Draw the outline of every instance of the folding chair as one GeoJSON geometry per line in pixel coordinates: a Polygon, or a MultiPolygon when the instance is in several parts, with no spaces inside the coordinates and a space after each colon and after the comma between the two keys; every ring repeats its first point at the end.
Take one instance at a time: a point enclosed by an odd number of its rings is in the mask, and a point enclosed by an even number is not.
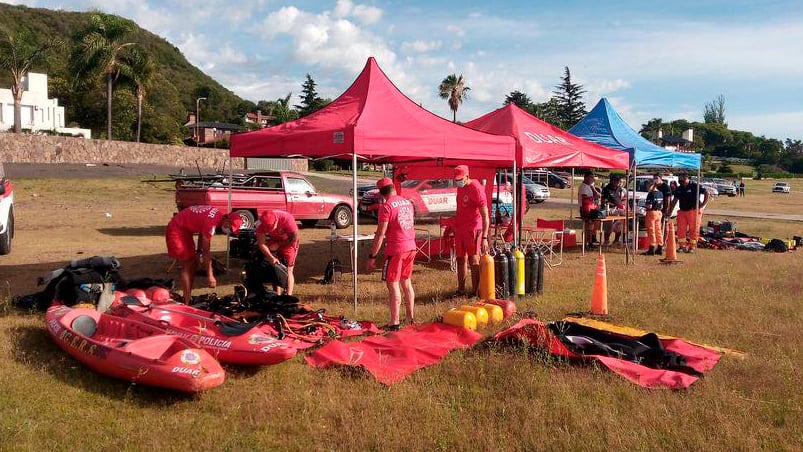
{"type": "Polygon", "coordinates": [[[438,255],[439,259],[444,260],[448,259],[450,263],[450,267],[453,272],[457,272],[457,266],[455,248],[455,242],[453,230],[455,221],[453,217],[439,217],[440,235],[440,245],[438,248],[438,255]],[[448,256],[446,252],[448,249],[448,256]]]}
{"type": "Polygon", "coordinates": [[[415,229],[416,251],[416,259],[420,259],[427,262],[431,262],[431,237],[430,233],[427,229],[417,228],[415,229]]]}
{"type": "Polygon", "coordinates": [[[562,264],[563,242],[564,220],[547,220],[538,218],[535,227],[524,227],[523,230],[526,235],[525,243],[540,250],[545,255],[545,261],[550,268],[562,264]]]}

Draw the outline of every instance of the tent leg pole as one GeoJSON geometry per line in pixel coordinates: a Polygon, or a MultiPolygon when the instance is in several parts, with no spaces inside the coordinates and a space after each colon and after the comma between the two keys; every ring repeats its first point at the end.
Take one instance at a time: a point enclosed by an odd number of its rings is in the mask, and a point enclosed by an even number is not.
{"type": "Polygon", "coordinates": [[[357,268],[359,244],[358,235],[357,193],[357,156],[356,151],[352,153],[353,199],[352,215],[353,219],[353,245],[354,252],[352,258],[352,279],[354,312],[356,318],[357,315],[357,279],[358,267],[357,268]]]}
{"type": "Polygon", "coordinates": [[[518,189],[517,176],[517,166],[514,158],[513,165],[513,172],[512,179],[513,183],[512,187],[513,193],[513,214],[512,218],[513,224],[513,247],[516,247],[518,240],[518,229],[519,225],[518,220],[519,215],[518,212],[518,207],[521,201],[518,199],[517,195],[519,191],[518,189]]]}
{"type": "MultiPolygon", "coordinates": [[[[227,213],[232,212],[232,198],[233,176],[232,159],[230,154],[228,163],[229,169],[229,184],[227,198],[227,213]]],[[[228,236],[226,236],[226,270],[230,269],[230,241],[228,236]]]]}

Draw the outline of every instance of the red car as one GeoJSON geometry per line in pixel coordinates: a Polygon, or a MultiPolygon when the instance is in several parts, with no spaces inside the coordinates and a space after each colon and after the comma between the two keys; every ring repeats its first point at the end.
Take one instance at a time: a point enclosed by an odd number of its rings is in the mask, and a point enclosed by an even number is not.
{"type": "MultiPolygon", "coordinates": [[[[428,179],[424,180],[407,180],[401,183],[401,195],[413,203],[417,218],[436,218],[442,216],[451,216],[455,214],[457,205],[456,198],[457,188],[453,179],[428,179]]],[[[381,200],[378,189],[373,189],[365,192],[359,203],[359,211],[364,214],[375,216],[381,200]]],[[[503,204],[509,211],[512,207],[512,193],[508,185],[501,190],[500,195],[503,204]]],[[[497,204],[497,194],[495,189],[493,193],[494,204],[497,204]]]]}

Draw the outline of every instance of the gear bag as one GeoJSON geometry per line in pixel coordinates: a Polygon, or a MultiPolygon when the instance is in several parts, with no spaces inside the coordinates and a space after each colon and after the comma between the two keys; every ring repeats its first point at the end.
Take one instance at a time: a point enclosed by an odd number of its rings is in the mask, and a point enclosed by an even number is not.
{"type": "Polygon", "coordinates": [[[332,284],[340,280],[342,273],[343,268],[341,263],[337,258],[333,258],[327,262],[325,270],[323,279],[321,280],[321,284],[332,284]]]}

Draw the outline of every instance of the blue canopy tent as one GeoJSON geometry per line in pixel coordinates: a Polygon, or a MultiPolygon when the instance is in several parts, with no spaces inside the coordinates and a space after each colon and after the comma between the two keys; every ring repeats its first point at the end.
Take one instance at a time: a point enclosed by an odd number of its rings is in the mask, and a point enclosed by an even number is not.
{"type": "MultiPolygon", "coordinates": [[[[701,155],[696,153],[688,153],[672,151],[656,145],[644,138],[628,125],[614,109],[606,98],[601,98],[597,104],[583,119],[570,129],[569,133],[584,139],[612,149],[626,151],[630,154],[631,166],[634,177],[637,168],[676,168],[697,170],[699,180],[701,165],[701,155]]],[[[637,247],[635,238],[638,232],[638,224],[634,214],[632,231],[634,235],[633,246],[633,255],[637,247]]],[[[633,193],[635,193],[635,177],[633,183],[633,193]]],[[[697,198],[699,203],[699,191],[697,198]]]]}
{"type": "Polygon", "coordinates": [[[671,151],[658,146],[645,139],[629,126],[613,108],[606,98],[602,98],[592,110],[579,122],[569,130],[571,134],[606,147],[629,152],[633,163],[638,167],[700,169],[701,158],[700,154],[671,151]]]}

